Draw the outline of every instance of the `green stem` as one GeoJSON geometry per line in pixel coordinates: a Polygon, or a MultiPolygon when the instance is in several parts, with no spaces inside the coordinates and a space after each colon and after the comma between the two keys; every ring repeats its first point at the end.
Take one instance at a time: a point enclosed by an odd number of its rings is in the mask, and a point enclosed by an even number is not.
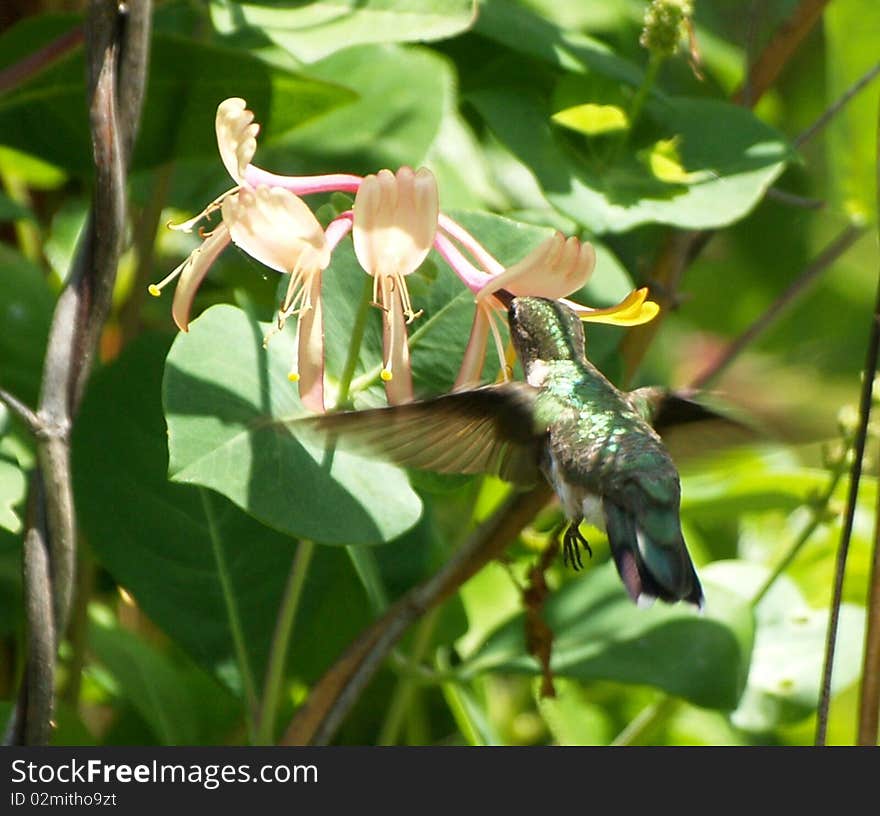
{"type": "Polygon", "coordinates": [[[365,277],[364,290],[356,316],[352,332],[348,355],[340,381],[338,396],[335,407],[338,408],[345,407],[349,400],[352,382],[357,364],[370,310],[372,291],[372,281],[371,277],[365,277]]]}
{"type": "Polygon", "coordinates": [[[214,557],[216,562],[218,574],[242,682],[246,703],[246,718],[252,743],[256,741],[256,729],[255,714],[257,710],[256,686],[247,655],[243,629],[228,567],[207,490],[200,488],[199,493],[206,519],[214,557]]]}
{"type": "MultiPolygon", "coordinates": [[[[372,286],[372,279],[365,276],[364,289],[352,331],[348,355],[340,381],[336,408],[348,406],[354,372],[356,368],[371,306],[372,286]]],[[[370,548],[362,545],[347,545],[346,549],[356,572],[366,592],[373,613],[378,615],[388,607],[388,598],[376,559],[370,548]]]]}
{"type": "Polygon", "coordinates": [[[620,733],[612,742],[611,746],[619,747],[639,744],[664,720],[668,718],[678,707],[680,701],[669,695],[664,695],[641,711],[620,733]]]}
{"type": "Polygon", "coordinates": [[[279,610],[269,655],[256,735],[258,744],[265,745],[274,744],[274,727],[287,655],[308,570],[315,548],[314,541],[302,540],[298,545],[287,581],[279,610]]]}
{"type": "Polygon", "coordinates": [[[430,644],[438,618],[438,607],[423,618],[416,630],[414,642],[406,664],[408,671],[400,676],[379,737],[378,745],[393,745],[397,743],[399,733],[416,691],[421,685],[414,675],[430,644]]]}
{"type": "Polygon", "coordinates": [[[651,52],[644,79],[635,96],[628,112],[629,128],[624,133],[623,141],[626,142],[626,134],[633,132],[639,119],[648,96],[655,83],[665,58],[661,53],[651,52]]]}
{"type": "MultiPolygon", "coordinates": [[[[819,526],[823,523],[825,511],[844,473],[844,465],[834,469],[826,491],[817,500],[812,509],[811,517],[790,547],[751,600],[750,605],[754,608],[758,605],[772,587],[775,582],[790,565],[794,559],[819,526]]],[[[843,459],[844,463],[846,459],[844,455],[843,459]]]]}
{"type": "Polygon", "coordinates": [[[371,547],[364,545],[346,545],[346,549],[356,572],[365,590],[372,611],[377,617],[387,609],[389,605],[388,594],[383,582],[377,561],[371,547]]]}

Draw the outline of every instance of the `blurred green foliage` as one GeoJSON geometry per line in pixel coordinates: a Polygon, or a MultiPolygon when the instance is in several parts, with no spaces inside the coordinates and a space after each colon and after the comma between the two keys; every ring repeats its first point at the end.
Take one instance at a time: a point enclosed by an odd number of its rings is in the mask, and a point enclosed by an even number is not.
{"type": "MultiPolygon", "coordinates": [[[[283,658],[282,692],[269,730],[278,735],[319,676],[387,603],[435,571],[510,489],[493,478],[439,478],[337,453],[332,460],[288,430],[303,409],[288,376],[294,328],[261,345],[285,282],[240,252],[226,251],[199,292],[190,333],[174,336],[167,301],[144,300],[145,284],[161,278],[194,248],[197,239],[165,231],[164,222],[196,212],[230,185],[216,151],[213,111],[226,97],[243,96],[262,125],[256,163],[277,173],[369,172],[425,164],[438,178],[442,206],[509,265],[557,229],[594,241],[599,259],[593,278],[575,300],[607,307],[656,277],[655,262],[670,236],[694,228],[714,231],[707,247],[685,270],[671,310],[637,374],[639,382],[685,385],[770,306],[832,238],[853,221],[876,222],[876,116],[880,80],[870,83],[827,126],[795,149],[791,142],[877,61],[880,13],[875,0],[836,0],[754,111],[729,101],[749,61],[798,4],[792,0],[756,4],[697,0],[694,23],[699,68],[685,48],[653,69],[639,38],[646,3],[641,0],[423,0],[166,2],[157,4],[146,107],[130,175],[132,235],[102,346],[102,364],[88,387],[74,437],[75,486],[82,540],[79,635],[63,643],[57,742],[193,744],[246,742],[271,661],[283,658]],[[294,556],[303,539],[315,545],[285,656],[273,639],[294,556]]],[[[487,566],[409,636],[362,696],[337,737],[339,742],[757,744],[810,742],[844,485],[817,505],[831,478],[818,444],[839,445],[834,418],[857,394],[877,265],[876,240],[864,237],[830,267],[712,384],[725,399],[781,436],[769,445],[683,463],[682,524],[708,593],[704,617],[680,607],[635,608],[623,594],[601,532],[590,532],[596,555],[581,574],[553,565],[544,618],[554,632],[555,699],[539,697],[539,665],[525,647],[522,587],[559,514],[550,507],[512,545],[504,562],[487,566]],[[759,599],[756,594],[806,526],[811,530],[798,556],[759,599]]],[[[81,47],[0,92],[0,386],[34,405],[52,309],[87,209],[91,172],[81,47]]],[[[445,393],[454,381],[473,315],[473,299],[435,252],[409,281],[414,305],[425,311],[410,329],[416,393],[445,393]]],[[[26,431],[0,408],[0,685],[9,700],[22,667],[20,560],[26,481],[34,459],[26,431]]],[[[833,741],[852,742],[876,488],[874,450],[857,512],[841,627],[830,733],[833,741]]],[[[326,273],[327,390],[337,392],[364,288],[350,241],[344,241],[326,273]]],[[[43,10],[33,12],[0,35],[0,69],[10,68],[82,21],[43,10]]],[[[371,308],[348,396],[356,408],[381,404],[381,323],[371,308]]],[[[588,354],[612,379],[620,376],[622,329],[588,326],[588,354]]],[[[350,200],[309,199],[324,222],[350,200]]],[[[491,352],[483,375],[494,380],[499,360],[491,352]]]]}

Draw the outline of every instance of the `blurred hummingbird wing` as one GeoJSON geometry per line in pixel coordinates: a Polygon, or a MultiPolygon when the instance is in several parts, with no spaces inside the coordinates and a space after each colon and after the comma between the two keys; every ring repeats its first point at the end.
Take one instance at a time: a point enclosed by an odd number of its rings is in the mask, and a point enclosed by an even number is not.
{"type": "Polygon", "coordinates": [[[673,458],[679,461],[715,455],[733,447],[759,442],[767,436],[745,420],[733,415],[729,409],[707,404],[707,395],[692,391],[675,392],[661,387],[645,387],[628,393],[627,397],[633,407],[660,435],[673,458]]]}
{"type": "Polygon", "coordinates": [[[444,473],[472,474],[489,473],[525,486],[535,483],[540,476],[539,466],[540,446],[546,429],[535,427],[534,404],[538,390],[524,383],[508,383],[449,394],[428,400],[373,409],[335,413],[297,421],[295,425],[330,439],[336,438],[344,450],[381,457],[402,466],[444,473]]]}

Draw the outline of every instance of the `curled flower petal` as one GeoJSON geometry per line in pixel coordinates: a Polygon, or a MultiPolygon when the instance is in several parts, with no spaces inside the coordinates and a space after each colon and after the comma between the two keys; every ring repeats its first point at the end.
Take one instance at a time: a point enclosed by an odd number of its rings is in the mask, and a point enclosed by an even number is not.
{"type": "Polygon", "coordinates": [[[230,237],[225,225],[221,224],[207,236],[203,243],[191,253],[189,257],[160,284],[150,288],[151,293],[158,294],[160,288],[179,275],[179,280],[176,287],[172,305],[172,317],[181,331],[187,332],[192,304],[196,293],[211,265],[220,253],[230,243],[230,237]]]}
{"type": "Polygon", "coordinates": [[[308,206],[295,194],[280,188],[260,187],[253,191],[244,188],[223,200],[222,207],[223,220],[228,227],[232,241],[255,259],[278,272],[291,272],[297,267],[324,268],[329,264],[330,255],[322,228],[308,206]]]}
{"type": "Polygon", "coordinates": [[[480,383],[487,348],[491,317],[485,309],[478,304],[474,317],[469,338],[458,374],[452,389],[457,390],[475,387],[480,383]]]}
{"type": "Polygon", "coordinates": [[[423,167],[417,173],[404,166],[396,175],[387,170],[365,177],[355,197],[353,235],[354,249],[360,264],[369,275],[409,275],[419,267],[429,252],[436,232],[439,213],[439,199],[436,181],[432,173],[423,167]]]}
{"type": "Polygon", "coordinates": [[[621,326],[631,326],[640,325],[651,321],[660,312],[660,307],[656,302],[647,300],[648,288],[644,287],[631,292],[621,303],[611,307],[599,309],[586,307],[563,298],[561,301],[570,308],[584,321],[595,322],[621,326]]]}
{"type": "Polygon", "coordinates": [[[223,101],[218,107],[215,120],[215,127],[219,151],[224,165],[232,178],[240,185],[244,182],[246,170],[256,151],[256,140],[260,127],[254,120],[254,113],[247,109],[245,100],[240,98],[230,98],[223,101]]]}
{"type": "Polygon", "coordinates": [[[381,281],[384,288],[383,301],[386,305],[383,315],[383,340],[384,364],[380,376],[385,386],[386,396],[390,404],[399,404],[413,400],[413,388],[406,325],[407,320],[405,303],[400,289],[394,285],[394,278],[384,277],[381,281]]]}
{"type": "Polygon", "coordinates": [[[297,327],[297,342],[298,350],[295,377],[298,383],[299,393],[303,405],[310,410],[319,413],[324,413],[324,329],[321,292],[321,274],[315,274],[309,279],[307,297],[310,306],[301,310],[297,327]]]}
{"type": "Polygon", "coordinates": [[[555,299],[568,295],[582,287],[589,279],[595,265],[595,251],[590,243],[580,241],[574,237],[566,238],[557,231],[521,260],[493,279],[476,294],[478,301],[503,288],[516,296],[537,296],[555,299]]]}

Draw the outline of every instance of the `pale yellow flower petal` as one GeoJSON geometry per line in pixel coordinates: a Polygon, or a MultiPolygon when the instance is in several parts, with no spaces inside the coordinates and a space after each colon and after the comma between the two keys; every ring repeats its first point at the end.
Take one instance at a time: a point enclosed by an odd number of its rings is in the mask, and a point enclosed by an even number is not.
{"type": "Polygon", "coordinates": [[[258,261],[279,272],[292,272],[296,267],[324,269],[328,265],[330,257],[323,230],[314,215],[304,201],[294,194],[281,188],[259,187],[253,191],[243,188],[237,193],[229,196],[222,202],[222,215],[233,242],[258,261]]]}
{"type": "Polygon", "coordinates": [[[500,289],[505,289],[515,296],[536,296],[554,299],[566,296],[578,290],[587,282],[595,266],[595,251],[591,243],[579,241],[576,237],[565,238],[561,233],[557,232],[545,240],[521,260],[494,278],[477,293],[477,301],[482,300],[500,289]]]}
{"type": "Polygon", "coordinates": [[[260,127],[254,120],[254,113],[247,109],[245,100],[238,98],[225,99],[218,107],[215,122],[215,126],[219,151],[224,165],[232,178],[239,184],[243,183],[245,170],[251,162],[256,150],[256,140],[260,127]]]}
{"type": "Polygon", "coordinates": [[[409,275],[421,265],[431,248],[436,231],[439,214],[439,199],[435,177],[429,170],[422,168],[417,172],[405,166],[394,175],[387,169],[364,179],[356,195],[354,207],[353,242],[358,261],[369,275],[409,275]]]}
{"type": "Polygon", "coordinates": [[[196,293],[211,265],[222,250],[228,245],[230,238],[228,230],[221,224],[215,229],[178,269],[166,278],[168,282],[179,273],[179,279],[176,287],[172,304],[172,317],[181,331],[187,332],[191,309],[196,293]]]}

